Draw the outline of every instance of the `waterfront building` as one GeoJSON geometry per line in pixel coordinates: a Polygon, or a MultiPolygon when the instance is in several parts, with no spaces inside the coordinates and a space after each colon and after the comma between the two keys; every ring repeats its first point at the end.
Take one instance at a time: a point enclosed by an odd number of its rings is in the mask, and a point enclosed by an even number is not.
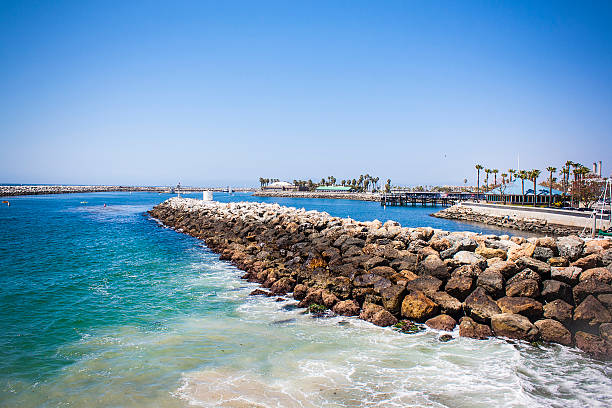
{"type": "MultiPolygon", "coordinates": [[[[548,205],[551,199],[550,195],[551,191],[549,187],[539,184],[534,197],[533,182],[530,180],[524,180],[524,188],[521,179],[516,179],[511,182],[503,184],[489,191],[484,193],[486,201],[500,203],[533,205],[535,200],[536,205],[548,205]]],[[[563,192],[553,188],[552,191],[552,203],[563,202],[565,198],[563,192]]]]}
{"type": "Polygon", "coordinates": [[[261,188],[264,191],[276,192],[289,191],[294,191],[298,190],[298,187],[291,183],[283,181],[277,181],[261,188]]]}

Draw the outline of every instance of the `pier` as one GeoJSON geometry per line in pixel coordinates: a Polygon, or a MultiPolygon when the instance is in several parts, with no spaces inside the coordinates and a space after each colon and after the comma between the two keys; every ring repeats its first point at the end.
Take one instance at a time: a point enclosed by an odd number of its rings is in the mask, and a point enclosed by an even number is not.
{"type": "Polygon", "coordinates": [[[415,206],[419,205],[424,206],[451,206],[462,200],[466,200],[472,198],[473,194],[461,193],[422,192],[393,192],[385,193],[381,196],[380,202],[382,206],[415,206]]]}

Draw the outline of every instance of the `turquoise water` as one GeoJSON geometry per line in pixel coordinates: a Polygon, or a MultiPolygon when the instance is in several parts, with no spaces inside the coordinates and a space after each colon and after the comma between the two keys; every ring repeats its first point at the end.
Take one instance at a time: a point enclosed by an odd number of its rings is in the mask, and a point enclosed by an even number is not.
{"type": "MultiPolygon", "coordinates": [[[[248,297],[256,286],[238,279],[242,272],[221,261],[198,240],[162,227],[142,213],[169,196],[151,193],[97,193],[10,198],[11,206],[0,206],[0,407],[188,406],[349,406],[606,406],[612,395],[612,369],[610,364],[591,360],[575,350],[557,345],[538,348],[496,340],[484,342],[457,338],[448,343],[440,343],[434,330],[409,337],[353,319],[334,318],[314,320],[293,307],[294,302],[248,297]]],[[[395,219],[406,225],[430,225],[450,230],[480,228],[427,217],[432,208],[380,208],[379,204],[336,200],[273,199],[278,202],[360,219],[395,219]]],[[[219,201],[251,199],[273,201],[243,195],[214,194],[219,201]]]]}

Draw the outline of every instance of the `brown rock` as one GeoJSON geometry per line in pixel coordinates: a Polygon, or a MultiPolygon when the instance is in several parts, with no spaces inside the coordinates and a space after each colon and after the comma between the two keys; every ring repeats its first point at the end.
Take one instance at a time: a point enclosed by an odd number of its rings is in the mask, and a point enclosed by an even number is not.
{"type": "Polygon", "coordinates": [[[400,313],[402,301],[406,292],[404,285],[395,285],[382,289],[380,292],[382,299],[383,306],[392,313],[396,314],[400,313]]]}
{"type": "Polygon", "coordinates": [[[532,243],[521,243],[520,246],[513,248],[508,251],[508,259],[512,260],[516,260],[522,257],[531,257],[536,247],[536,245],[532,243]]]}
{"type": "Polygon", "coordinates": [[[453,271],[451,277],[462,277],[477,278],[477,277],[482,271],[478,266],[474,265],[462,265],[453,271]]]}
{"type": "Polygon", "coordinates": [[[360,308],[358,303],[354,300],[344,300],[346,301],[341,301],[336,304],[333,308],[333,312],[339,315],[348,316],[355,316],[359,314],[360,308]]]}
{"type": "Polygon", "coordinates": [[[592,254],[585,257],[579,259],[573,262],[571,265],[577,267],[581,268],[584,270],[593,268],[597,267],[598,264],[601,260],[601,256],[598,254],[592,254]]]}
{"type": "Polygon", "coordinates": [[[573,295],[575,304],[580,304],[588,295],[592,295],[597,296],[601,294],[605,294],[612,293],[612,286],[603,282],[593,279],[589,279],[578,283],[573,289],[573,295]]]}
{"type": "Polygon", "coordinates": [[[612,323],[605,323],[600,325],[599,329],[600,333],[600,337],[601,337],[607,342],[609,346],[612,346],[612,323]]]}
{"type": "Polygon", "coordinates": [[[515,263],[511,261],[500,261],[502,262],[497,262],[492,265],[488,267],[486,271],[494,271],[499,272],[506,280],[517,273],[517,267],[515,263]]]}
{"type": "Polygon", "coordinates": [[[440,291],[430,294],[429,296],[433,301],[439,305],[441,313],[446,314],[453,316],[460,316],[462,313],[462,308],[463,306],[461,302],[447,293],[445,292],[440,291]]]}
{"type": "Polygon", "coordinates": [[[271,292],[276,295],[283,295],[287,293],[292,292],[296,283],[294,279],[287,277],[283,277],[276,281],[271,287],[271,292]]]}
{"type": "Polygon", "coordinates": [[[562,257],[551,257],[553,258],[549,258],[547,262],[552,266],[550,267],[566,267],[569,265],[569,261],[566,258],[562,257]]]}
{"type": "Polygon", "coordinates": [[[545,318],[557,320],[561,322],[566,322],[572,320],[573,316],[573,306],[560,299],[558,299],[551,302],[547,303],[543,306],[544,316],[545,318]]]}
{"type": "Polygon", "coordinates": [[[571,285],[575,285],[578,281],[583,269],[571,266],[567,267],[559,268],[555,267],[551,268],[551,278],[571,285]]]}
{"type": "Polygon", "coordinates": [[[359,317],[364,320],[368,321],[378,326],[384,327],[393,325],[397,323],[398,321],[389,311],[385,310],[382,306],[371,303],[365,303],[359,317]]]}
{"type": "Polygon", "coordinates": [[[529,297],[505,297],[498,300],[497,303],[502,313],[520,314],[534,320],[540,318],[543,314],[543,307],[541,303],[529,297]]]}
{"type": "Polygon", "coordinates": [[[326,290],[322,290],[322,304],[329,309],[333,308],[334,305],[340,301],[336,295],[326,290]]]}
{"type": "Polygon", "coordinates": [[[302,284],[298,284],[294,287],[293,293],[293,297],[297,300],[301,300],[305,298],[308,290],[307,286],[302,284]]]}
{"type": "Polygon", "coordinates": [[[608,310],[612,312],[612,294],[601,294],[597,296],[597,298],[608,310]]]}
{"type": "Polygon", "coordinates": [[[580,349],[598,358],[607,358],[612,355],[612,351],[608,344],[600,337],[593,334],[587,333],[582,331],[578,331],[575,335],[576,346],[580,349]]]}
{"type": "Polygon", "coordinates": [[[408,281],[411,281],[416,279],[419,277],[415,273],[409,270],[403,270],[399,273],[408,281]]]}
{"type": "Polygon", "coordinates": [[[523,269],[528,268],[536,272],[540,275],[544,275],[546,276],[550,275],[551,270],[551,266],[547,263],[531,258],[527,257],[521,257],[515,261],[518,268],[523,269]]]}
{"type": "Polygon", "coordinates": [[[459,335],[463,337],[467,337],[482,340],[493,336],[490,327],[484,324],[479,324],[469,317],[465,316],[460,320],[459,331],[459,335]]]}
{"type": "Polygon", "coordinates": [[[437,316],[426,321],[425,324],[431,328],[437,330],[448,331],[452,331],[457,324],[455,320],[450,316],[445,314],[442,314],[437,316]]]}
{"type": "Polygon", "coordinates": [[[388,279],[396,273],[394,269],[388,266],[379,266],[372,268],[369,272],[386,278],[388,279]]]}
{"type": "Polygon", "coordinates": [[[529,321],[529,319],[522,315],[507,313],[501,313],[503,314],[498,314],[491,317],[491,327],[496,336],[506,337],[520,340],[533,341],[538,338],[539,332],[538,328],[529,321]]]}
{"type": "Polygon", "coordinates": [[[471,293],[473,285],[473,278],[465,276],[452,275],[448,281],[445,287],[445,291],[451,295],[461,300],[463,300],[471,293]]]}
{"type": "Polygon", "coordinates": [[[506,283],[506,286],[510,285],[515,282],[518,281],[527,279],[531,279],[536,280],[539,284],[542,280],[540,275],[532,270],[528,268],[525,268],[525,269],[511,277],[506,283]]]}
{"type": "Polygon", "coordinates": [[[588,269],[582,272],[580,276],[579,280],[582,281],[590,279],[594,279],[608,284],[612,284],[612,271],[606,268],[602,267],[597,267],[599,268],[594,268],[588,269]]]}
{"type": "Polygon", "coordinates": [[[612,322],[612,315],[594,296],[590,295],[585,298],[585,300],[578,305],[574,311],[574,320],[587,322],[591,326],[599,325],[599,324],[612,322]]]}
{"type": "Polygon", "coordinates": [[[557,299],[561,299],[569,303],[572,301],[572,290],[571,286],[565,283],[555,280],[546,280],[542,282],[542,289],[541,294],[542,298],[546,301],[551,301],[557,299]]]}
{"type": "Polygon", "coordinates": [[[548,342],[553,342],[563,344],[568,346],[572,344],[572,339],[571,332],[564,326],[559,321],[551,319],[543,319],[535,322],[535,326],[539,329],[541,339],[548,342]]]}
{"type": "Polygon", "coordinates": [[[439,308],[437,304],[430,299],[422,292],[418,290],[413,290],[407,295],[406,295],[402,303],[401,310],[401,315],[409,319],[421,322],[424,321],[437,314],[439,308]]]}
{"type": "Polygon", "coordinates": [[[322,289],[309,288],[307,293],[304,299],[299,302],[298,307],[302,308],[307,307],[312,304],[323,304],[322,295],[322,289]]]}
{"type": "Polygon", "coordinates": [[[539,297],[540,293],[539,289],[539,285],[537,281],[533,279],[524,279],[526,280],[515,281],[506,287],[506,296],[515,297],[528,297],[535,298],[539,297]]]}
{"type": "Polygon", "coordinates": [[[505,250],[501,249],[488,248],[483,245],[482,245],[477,248],[476,247],[475,253],[485,258],[486,259],[496,258],[500,258],[504,261],[507,257],[507,254],[505,250]]]}
{"type": "Polygon", "coordinates": [[[438,255],[429,255],[420,263],[419,268],[421,275],[427,275],[435,277],[439,279],[445,280],[449,278],[448,268],[438,255]]]}
{"type": "Polygon", "coordinates": [[[496,298],[503,295],[503,291],[504,281],[502,274],[499,272],[490,268],[479,275],[477,279],[477,286],[484,288],[492,297],[496,298]]]}
{"type": "Polygon", "coordinates": [[[249,293],[250,296],[268,296],[266,297],[272,296],[272,293],[269,292],[261,289],[256,289],[249,293]]]}
{"type": "Polygon", "coordinates": [[[416,290],[424,292],[426,294],[435,293],[433,292],[439,291],[443,281],[432,276],[422,276],[418,278],[407,283],[406,288],[408,290],[416,290]]]}
{"type": "Polygon", "coordinates": [[[500,309],[495,302],[486,292],[483,288],[477,287],[467,298],[464,303],[464,308],[467,314],[475,320],[484,323],[488,323],[493,315],[501,313],[500,309]]]}

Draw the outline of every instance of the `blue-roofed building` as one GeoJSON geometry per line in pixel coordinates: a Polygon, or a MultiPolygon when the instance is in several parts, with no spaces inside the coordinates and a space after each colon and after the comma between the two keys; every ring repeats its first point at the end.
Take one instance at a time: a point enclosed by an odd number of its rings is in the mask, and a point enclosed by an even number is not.
{"type": "MultiPolygon", "coordinates": [[[[534,195],[533,182],[530,180],[522,180],[518,178],[511,182],[503,184],[485,193],[486,200],[492,202],[515,204],[534,204],[534,195]]],[[[535,199],[535,204],[547,205],[550,203],[551,195],[551,188],[542,185],[538,185],[536,190],[535,199]]],[[[552,203],[563,201],[563,191],[552,188],[552,203]]]]}

